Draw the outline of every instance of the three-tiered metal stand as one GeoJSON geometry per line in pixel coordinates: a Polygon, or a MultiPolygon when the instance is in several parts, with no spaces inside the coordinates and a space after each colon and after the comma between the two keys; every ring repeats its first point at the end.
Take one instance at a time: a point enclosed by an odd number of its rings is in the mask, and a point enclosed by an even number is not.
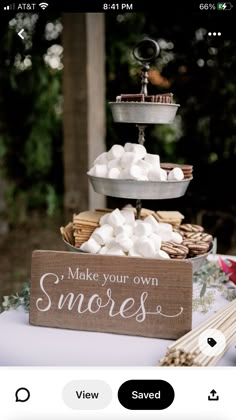
{"type": "MultiPolygon", "coordinates": [[[[137,218],[139,218],[141,212],[142,204],[141,199],[145,200],[168,199],[180,197],[184,195],[192,178],[184,179],[180,181],[142,181],[118,179],[113,179],[97,177],[88,174],[89,179],[95,192],[105,195],[114,197],[136,199],[137,218]]],[[[138,143],[143,145],[145,141],[145,129],[148,124],[171,124],[175,117],[177,110],[180,105],[171,103],[137,102],[110,102],[114,122],[135,124],[138,128],[138,143]]],[[[137,44],[133,51],[134,58],[142,65],[141,92],[145,98],[148,94],[147,88],[148,80],[148,71],[152,62],[156,59],[159,54],[160,49],[156,41],[146,38],[137,44]]]]}
{"type": "MultiPolygon", "coordinates": [[[[172,199],[180,197],[184,195],[192,178],[184,179],[180,181],[142,181],[119,179],[112,179],[92,176],[88,173],[89,179],[95,192],[108,196],[114,197],[136,199],[136,204],[137,218],[140,218],[142,206],[142,200],[172,199]]],[[[145,129],[148,124],[169,124],[173,123],[179,104],[171,103],[145,102],[110,102],[114,122],[135,124],[138,128],[138,144],[145,144],[145,129]]],[[[152,62],[156,59],[159,54],[160,48],[156,41],[146,38],[137,44],[133,51],[134,58],[142,65],[141,92],[144,96],[148,95],[147,87],[148,83],[148,71],[152,62]]],[[[205,261],[212,249],[206,254],[187,259],[186,261],[191,260],[193,265],[193,272],[198,271],[205,261]]]]}

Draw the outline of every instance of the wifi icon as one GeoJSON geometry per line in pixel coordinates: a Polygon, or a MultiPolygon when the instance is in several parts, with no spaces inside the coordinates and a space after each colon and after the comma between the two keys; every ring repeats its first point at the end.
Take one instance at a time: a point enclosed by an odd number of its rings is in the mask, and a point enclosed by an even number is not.
{"type": "Polygon", "coordinates": [[[48,6],[48,4],[46,3],[40,3],[39,5],[44,11],[48,6]]]}

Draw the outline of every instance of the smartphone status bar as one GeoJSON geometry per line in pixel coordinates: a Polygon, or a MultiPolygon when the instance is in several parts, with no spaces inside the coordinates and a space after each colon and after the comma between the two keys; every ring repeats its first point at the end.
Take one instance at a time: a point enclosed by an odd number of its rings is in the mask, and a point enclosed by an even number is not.
{"type": "Polygon", "coordinates": [[[144,12],[155,11],[158,19],[158,11],[165,9],[169,12],[170,15],[174,13],[183,13],[187,14],[193,12],[204,10],[212,11],[217,10],[217,3],[211,3],[211,7],[206,7],[206,4],[201,2],[190,2],[182,0],[177,2],[166,2],[162,1],[157,3],[156,1],[152,0],[81,0],[77,1],[73,0],[49,0],[45,2],[39,1],[26,2],[12,1],[14,2],[4,0],[0,6],[0,11],[32,12],[41,10],[47,12],[54,10],[64,12],[78,12],[85,13],[89,12],[104,13],[115,12],[113,13],[144,12]]]}

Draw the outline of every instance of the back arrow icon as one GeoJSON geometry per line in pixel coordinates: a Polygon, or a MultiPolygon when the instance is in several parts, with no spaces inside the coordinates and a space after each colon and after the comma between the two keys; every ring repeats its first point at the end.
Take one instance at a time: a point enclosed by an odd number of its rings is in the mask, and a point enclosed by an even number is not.
{"type": "Polygon", "coordinates": [[[21,39],[24,39],[24,36],[22,35],[24,31],[24,29],[22,29],[18,32],[18,36],[19,35],[21,39]]]}

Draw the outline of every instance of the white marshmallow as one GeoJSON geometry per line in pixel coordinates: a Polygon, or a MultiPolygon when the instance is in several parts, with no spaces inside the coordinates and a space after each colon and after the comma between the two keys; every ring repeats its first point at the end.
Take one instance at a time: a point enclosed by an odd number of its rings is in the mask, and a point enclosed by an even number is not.
{"type": "Polygon", "coordinates": [[[145,146],[141,145],[142,144],[133,143],[130,147],[131,150],[130,151],[136,154],[139,159],[143,159],[144,158],[146,154],[146,150],[145,146]]]}
{"type": "Polygon", "coordinates": [[[167,181],[167,173],[164,169],[160,168],[154,168],[150,170],[148,174],[148,177],[150,181],[167,181]]]}
{"type": "Polygon", "coordinates": [[[171,241],[172,239],[172,232],[162,231],[163,232],[159,232],[158,234],[161,238],[163,243],[164,242],[171,241]]]}
{"type": "Polygon", "coordinates": [[[142,176],[142,172],[141,168],[134,164],[130,166],[129,166],[125,169],[122,170],[120,174],[120,178],[123,179],[128,179],[126,180],[132,179],[139,180],[142,176]]]}
{"type": "Polygon", "coordinates": [[[80,248],[82,251],[95,254],[99,252],[101,248],[101,246],[94,238],[90,237],[87,241],[82,244],[81,244],[80,248]]]}
{"type": "Polygon", "coordinates": [[[160,232],[172,232],[172,225],[168,223],[158,223],[157,231],[158,235],[160,232]]]}
{"type": "Polygon", "coordinates": [[[115,246],[111,248],[106,250],[106,255],[110,255],[125,256],[125,254],[120,248],[117,244],[116,246],[115,246]]]}
{"type": "Polygon", "coordinates": [[[172,238],[171,240],[176,243],[179,244],[181,244],[183,240],[183,239],[182,235],[177,232],[172,232],[172,238]]]}
{"type": "Polygon", "coordinates": [[[138,180],[142,178],[142,171],[140,167],[136,165],[132,165],[129,170],[129,171],[131,178],[131,179],[135,179],[138,180]]]}
{"type": "Polygon", "coordinates": [[[153,169],[157,169],[160,168],[160,159],[159,155],[153,154],[151,154],[147,153],[144,158],[144,161],[150,164],[153,168],[153,169]]]}
{"type": "Polygon", "coordinates": [[[128,256],[131,257],[142,257],[142,255],[135,251],[134,248],[131,248],[128,253],[128,256]]]}
{"type": "Polygon", "coordinates": [[[135,215],[133,209],[132,209],[125,208],[121,210],[121,213],[122,215],[125,219],[125,223],[132,224],[134,224],[135,220],[135,215]]]}
{"type": "Polygon", "coordinates": [[[97,164],[92,168],[94,172],[93,175],[99,177],[106,177],[107,175],[107,165],[105,164],[97,164]]]}
{"type": "Polygon", "coordinates": [[[141,175],[138,179],[138,180],[143,181],[148,181],[148,176],[146,175],[141,175]]]}
{"type": "Polygon", "coordinates": [[[99,252],[97,252],[101,255],[105,255],[107,253],[108,249],[106,246],[102,246],[99,252]]]}
{"type": "Polygon", "coordinates": [[[141,236],[139,237],[135,235],[132,236],[133,243],[133,245],[134,243],[133,248],[136,253],[139,253],[139,243],[146,240],[148,238],[145,236],[141,236]]]}
{"type": "Polygon", "coordinates": [[[151,181],[161,181],[161,168],[152,168],[148,173],[148,179],[151,181]]]}
{"type": "Polygon", "coordinates": [[[121,172],[119,168],[112,167],[114,168],[109,169],[108,174],[108,178],[113,179],[118,179],[120,176],[120,172],[121,172]]]}
{"type": "Polygon", "coordinates": [[[108,160],[119,159],[124,154],[124,150],[123,146],[116,144],[114,145],[113,145],[111,149],[107,152],[107,156],[108,160]]]}
{"type": "Polygon", "coordinates": [[[167,171],[161,168],[160,167],[160,171],[161,181],[167,181],[167,171]]]}
{"type": "Polygon", "coordinates": [[[151,240],[150,242],[150,238],[146,238],[148,239],[140,240],[139,242],[135,247],[134,249],[144,257],[147,258],[154,258],[156,254],[154,243],[151,240]]]}
{"type": "Polygon", "coordinates": [[[139,160],[139,157],[133,152],[124,152],[124,153],[120,159],[120,164],[121,168],[126,169],[128,168],[139,160]]]}
{"type": "Polygon", "coordinates": [[[107,164],[108,168],[109,169],[113,168],[117,168],[121,169],[120,166],[120,159],[113,159],[107,162],[109,163],[107,164]]]}
{"type": "Polygon", "coordinates": [[[105,245],[109,238],[110,239],[113,235],[113,228],[112,226],[108,224],[105,224],[95,229],[91,236],[91,238],[95,239],[100,245],[105,245]]]}
{"type": "Polygon", "coordinates": [[[141,160],[137,161],[136,165],[140,167],[142,171],[142,173],[144,176],[148,176],[149,171],[152,169],[152,165],[144,160],[141,160]]]}
{"type": "Polygon", "coordinates": [[[147,216],[144,220],[144,223],[149,223],[152,227],[152,231],[155,232],[158,230],[159,226],[159,224],[157,220],[151,215],[147,216]]]}
{"type": "Polygon", "coordinates": [[[117,208],[109,214],[108,223],[112,226],[114,227],[119,225],[123,225],[125,223],[125,219],[123,215],[121,213],[119,209],[117,208]]]}
{"type": "Polygon", "coordinates": [[[125,143],[124,147],[124,151],[127,152],[131,152],[133,148],[133,143],[128,142],[126,143],[125,143]]]}
{"type": "Polygon", "coordinates": [[[140,240],[144,240],[148,238],[147,237],[143,235],[142,236],[138,236],[134,234],[132,237],[133,243],[134,241],[134,246],[135,248],[135,244],[139,242],[140,240]]]}
{"type": "Polygon", "coordinates": [[[170,257],[165,251],[161,250],[158,252],[157,251],[156,258],[161,259],[170,259],[170,257]]]}
{"type": "Polygon", "coordinates": [[[117,246],[117,243],[115,237],[112,237],[107,240],[105,245],[107,249],[109,249],[115,246],[117,246]]]}
{"type": "Polygon", "coordinates": [[[134,236],[133,235],[133,226],[130,224],[123,224],[125,225],[120,225],[115,227],[114,230],[116,236],[120,234],[123,234],[127,236],[128,237],[134,236]]]}
{"type": "Polygon", "coordinates": [[[105,214],[102,216],[101,217],[99,221],[100,226],[104,225],[105,224],[109,224],[109,219],[108,219],[110,214],[108,213],[106,214],[105,214]]]}
{"type": "Polygon", "coordinates": [[[123,210],[129,210],[129,211],[133,210],[134,212],[135,208],[130,204],[125,205],[122,209],[123,210]]]}
{"type": "Polygon", "coordinates": [[[173,231],[172,230],[172,225],[171,225],[167,223],[159,223],[158,227],[156,231],[156,232],[161,238],[163,242],[170,241],[172,240],[173,231]]]}
{"type": "Polygon", "coordinates": [[[133,240],[129,237],[122,233],[121,233],[117,235],[115,239],[117,243],[120,247],[122,251],[127,252],[133,247],[133,240]]]}
{"type": "Polygon", "coordinates": [[[95,175],[96,169],[95,171],[95,166],[92,166],[88,172],[88,174],[92,176],[97,176],[95,175]]]}
{"type": "Polygon", "coordinates": [[[123,169],[120,171],[120,175],[119,177],[120,179],[129,180],[131,179],[130,175],[129,170],[125,169],[123,169]]]}
{"type": "Polygon", "coordinates": [[[152,226],[148,223],[146,223],[141,220],[137,220],[135,223],[134,228],[134,234],[138,237],[142,236],[146,236],[147,237],[151,235],[152,231],[152,226]]]}
{"type": "Polygon", "coordinates": [[[139,159],[143,159],[146,155],[146,150],[145,146],[141,145],[142,144],[132,143],[126,143],[124,147],[125,152],[133,152],[137,155],[139,159]]]}
{"type": "Polygon", "coordinates": [[[168,177],[168,181],[180,181],[184,179],[184,174],[181,168],[175,167],[177,168],[174,168],[169,172],[168,177]]]}
{"type": "Polygon", "coordinates": [[[104,152],[99,155],[98,156],[94,161],[93,166],[97,164],[107,164],[108,162],[107,152],[104,152]]]}
{"type": "Polygon", "coordinates": [[[140,144],[134,144],[134,151],[139,157],[139,159],[143,159],[146,156],[147,152],[145,146],[140,144]]]}
{"type": "Polygon", "coordinates": [[[161,239],[160,235],[158,235],[154,233],[152,233],[149,238],[153,243],[155,248],[155,251],[158,252],[160,251],[161,245],[162,240],[161,239]]]}

